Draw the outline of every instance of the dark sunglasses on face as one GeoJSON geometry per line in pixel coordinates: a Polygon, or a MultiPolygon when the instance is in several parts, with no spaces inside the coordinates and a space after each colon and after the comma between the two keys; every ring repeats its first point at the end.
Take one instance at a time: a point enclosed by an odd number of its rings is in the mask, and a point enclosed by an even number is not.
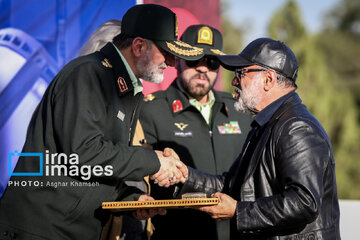
{"type": "Polygon", "coordinates": [[[261,68],[263,69],[258,68],[260,69],[249,69],[243,68],[241,69],[236,69],[235,72],[235,77],[239,80],[241,80],[242,76],[243,78],[245,74],[251,72],[267,71],[267,69],[261,68]]]}
{"type": "Polygon", "coordinates": [[[198,66],[201,63],[205,63],[205,64],[209,69],[210,70],[214,71],[218,69],[220,65],[219,61],[216,58],[212,57],[206,57],[198,60],[192,61],[185,61],[187,66],[191,68],[198,66]]]}

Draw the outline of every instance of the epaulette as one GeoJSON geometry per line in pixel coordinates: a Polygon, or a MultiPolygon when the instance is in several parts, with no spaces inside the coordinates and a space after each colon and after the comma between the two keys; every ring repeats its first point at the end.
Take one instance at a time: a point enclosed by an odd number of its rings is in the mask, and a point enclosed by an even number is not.
{"type": "Polygon", "coordinates": [[[108,59],[106,58],[104,58],[101,62],[103,66],[108,68],[112,68],[112,66],[108,59]]]}
{"type": "Polygon", "coordinates": [[[155,99],[155,96],[152,94],[148,94],[144,99],[145,102],[147,102],[151,101],[155,99]]]}
{"type": "Polygon", "coordinates": [[[160,99],[165,97],[166,96],[165,91],[159,91],[157,92],[156,92],[149,94],[144,97],[144,102],[150,102],[156,99],[160,99]]]}

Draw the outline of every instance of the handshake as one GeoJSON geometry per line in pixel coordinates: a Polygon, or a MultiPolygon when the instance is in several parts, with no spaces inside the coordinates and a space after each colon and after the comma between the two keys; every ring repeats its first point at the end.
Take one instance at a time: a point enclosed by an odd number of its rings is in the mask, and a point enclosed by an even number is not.
{"type": "MultiPolygon", "coordinates": [[[[185,183],[188,176],[188,169],[186,165],[181,161],[176,153],[173,149],[169,148],[165,148],[163,152],[161,151],[155,151],[160,161],[161,166],[159,171],[151,176],[150,174],[150,179],[154,180],[159,186],[164,187],[168,187],[175,184],[180,183],[178,182],[185,183]]],[[[212,206],[206,206],[194,207],[194,208],[204,212],[208,213],[213,219],[220,220],[230,219],[234,217],[236,211],[237,201],[230,196],[223,193],[218,192],[212,195],[213,198],[219,198],[219,204],[212,206]]],[[[167,214],[165,208],[151,208],[147,209],[138,209],[132,213],[134,217],[139,220],[149,219],[158,214],[163,215],[167,214]]],[[[142,194],[138,200],[139,201],[150,201],[154,200],[152,197],[146,194],[142,194]]]]}
{"type": "Polygon", "coordinates": [[[165,148],[164,151],[155,151],[159,159],[161,165],[160,169],[156,174],[150,175],[150,179],[154,180],[155,183],[162,187],[168,187],[172,185],[176,184],[180,182],[184,184],[188,176],[188,169],[186,165],[181,161],[179,157],[173,149],[169,148],[165,148]]]}
{"type": "MultiPolygon", "coordinates": [[[[184,184],[188,176],[188,169],[186,165],[181,161],[179,157],[173,149],[169,148],[165,148],[164,151],[159,151],[155,150],[160,162],[160,170],[156,173],[149,176],[152,181],[153,179],[155,183],[162,187],[168,187],[172,185],[176,184],[180,182],[184,184]]],[[[152,217],[158,214],[161,215],[167,214],[165,208],[151,208],[149,209],[138,209],[135,211],[133,213],[134,218],[140,220],[144,220],[152,217]]],[[[155,200],[147,194],[142,194],[138,200],[139,201],[150,201],[155,200]]]]}

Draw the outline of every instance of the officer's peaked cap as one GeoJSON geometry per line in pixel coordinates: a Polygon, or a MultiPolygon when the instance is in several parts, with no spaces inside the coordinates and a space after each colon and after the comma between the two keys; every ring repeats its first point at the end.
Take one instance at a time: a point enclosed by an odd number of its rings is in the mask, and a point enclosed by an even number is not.
{"type": "Polygon", "coordinates": [[[140,4],[132,7],[124,14],[121,25],[121,29],[122,33],[131,37],[140,37],[151,40],[158,46],[164,50],[180,58],[187,60],[196,60],[198,57],[203,55],[203,51],[184,42],[177,40],[178,34],[178,23],[176,14],[166,7],[154,4],[140,4]]]}
{"type": "MultiPolygon", "coordinates": [[[[192,25],[187,28],[182,35],[180,39],[181,40],[193,46],[203,49],[205,55],[226,55],[222,52],[223,48],[223,38],[221,32],[215,28],[208,25],[201,24],[197,25],[192,25]]],[[[200,56],[197,58],[199,59],[202,57],[200,56]]]]}

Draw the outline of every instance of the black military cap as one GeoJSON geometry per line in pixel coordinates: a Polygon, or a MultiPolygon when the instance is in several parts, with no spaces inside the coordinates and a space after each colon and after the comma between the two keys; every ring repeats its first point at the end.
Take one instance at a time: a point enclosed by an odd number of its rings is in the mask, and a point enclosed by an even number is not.
{"type": "Polygon", "coordinates": [[[272,38],[260,38],[255,40],[248,44],[242,52],[238,55],[230,55],[218,56],[222,66],[227,69],[233,71],[237,69],[256,64],[264,67],[272,69],[295,82],[297,77],[298,67],[298,63],[295,55],[290,48],[286,46],[283,42],[271,39],[272,38]]]}
{"type": "MultiPolygon", "coordinates": [[[[226,55],[222,52],[223,48],[223,41],[222,34],[216,29],[207,25],[202,24],[198,25],[192,25],[187,28],[182,35],[180,39],[185,42],[193,46],[203,49],[205,55],[226,55]]],[[[199,59],[203,56],[199,56],[198,59],[199,59]]]]}
{"type": "Polygon", "coordinates": [[[195,48],[188,44],[177,40],[178,32],[178,23],[176,14],[166,7],[154,4],[142,4],[140,5],[135,5],[126,12],[122,19],[121,28],[122,33],[131,37],[142,37],[153,41],[158,46],[169,53],[186,60],[194,60],[203,55],[203,49],[195,48]]]}

